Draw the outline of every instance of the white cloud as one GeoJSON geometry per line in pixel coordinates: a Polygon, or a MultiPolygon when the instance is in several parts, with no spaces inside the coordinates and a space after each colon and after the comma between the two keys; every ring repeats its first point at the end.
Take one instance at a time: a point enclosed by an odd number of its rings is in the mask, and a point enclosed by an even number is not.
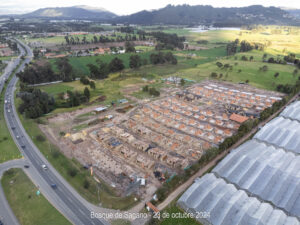
{"type": "Polygon", "coordinates": [[[0,13],[27,12],[35,10],[39,8],[50,7],[59,7],[79,5],[87,5],[95,7],[102,7],[117,14],[121,15],[133,13],[145,9],[147,10],[161,8],[168,4],[172,4],[176,5],[179,4],[202,5],[212,5],[216,7],[240,7],[250,5],[258,4],[262,4],[265,6],[282,6],[287,7],[300,8],[300,1],[298,0],[255,0],[245,0],[241,1],[233,0],[152,0],[148,1],[142,0],[110,0],[106,1],[96,0],[50,0],[0,0],[0,13]]]}

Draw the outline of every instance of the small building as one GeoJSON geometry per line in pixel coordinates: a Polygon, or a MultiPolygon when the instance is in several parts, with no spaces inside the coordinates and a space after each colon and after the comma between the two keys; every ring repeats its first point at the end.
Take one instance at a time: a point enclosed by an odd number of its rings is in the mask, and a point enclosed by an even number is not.
{"type": "Polygon", "coordinates": [[[102,107],[103,106],[96,108],[95,107],[94,112],[99,113],[103,112],[107,110],[107,107],[106,106],[102,107]]]}
{"type": "Polygon", "coordinates": [[[241,124],[249,119],[248,117],[239,115],[234,113],[230,116],[230,120],[237,122],[240,124],[241,124]]]}
{"type": "Polygon", "coordinates": [[[158,213],[159,211],[151,202],[147,202],[146,205],[147,210],[153,212],[154,213],[158,213]]]}

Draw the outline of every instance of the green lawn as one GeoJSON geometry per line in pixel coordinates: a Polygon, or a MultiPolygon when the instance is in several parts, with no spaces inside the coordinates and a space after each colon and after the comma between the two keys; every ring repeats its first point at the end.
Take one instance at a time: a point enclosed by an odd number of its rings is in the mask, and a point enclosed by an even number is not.
{"type": "Polygon", "coordinates": [[[66,85],[62,83],[59,83],[55,85],[49,85],[41,86],[40,89],[50,94],[55,95],[63,92],[72,91],[73,89],[74,88],[68,85],[66,85]]]}
{"type": "Polygon", "coordinates": [[[52,206],[42,194],[38,196],[36,195],[37,189],[35,185],[31,182],[24,172],[20,169],[10,169],[9,171],[5,172],[1,181],[2,186],[7,199],[10,205],[20,224],[25,225],[64,225],[71,224],[65,217],[52,206]]]}

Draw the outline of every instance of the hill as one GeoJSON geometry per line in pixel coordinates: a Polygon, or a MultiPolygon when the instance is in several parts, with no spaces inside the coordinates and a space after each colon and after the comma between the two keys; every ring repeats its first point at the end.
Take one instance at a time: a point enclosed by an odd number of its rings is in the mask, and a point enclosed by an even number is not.
{"type": "Polygon", "coordinates": [[[300,19],[300,9],[285,9],[285,11],[289,12],[291,15],[295,17],[300,19]]]}
{"type": "Polygon", "coordinates": [[[63,19],[90,19],[107,20],[116,17],[116,14],[113,13],[106,10],[102,8],[95,8],[87,6],[75,6],[71,7],[65,7],[45,8],[39,9],[33,12],[26,14],[22,15],[22,17],[27,18],[44,18],[63,19]]]}
{"type": "Polygon", "coordinates": [[[239,26],[251,24],[267,24],[290,25],[294,25],[299,24],[299,21],[287,12],[279,8],[273,7],[264,7],[259,5],[255,5],[247,7],[237,8],[215,8],[211,6],[196,5],[198,6],[182,5],[175,6],[171,5],[168,5],[164,8],[151,11],[142,11],[131,15],[118,17],[113,20],[118,23],[141,24],[149,25],[158,24],[190,25],[196,25],[201,24],[221,26],[239,26]]]}

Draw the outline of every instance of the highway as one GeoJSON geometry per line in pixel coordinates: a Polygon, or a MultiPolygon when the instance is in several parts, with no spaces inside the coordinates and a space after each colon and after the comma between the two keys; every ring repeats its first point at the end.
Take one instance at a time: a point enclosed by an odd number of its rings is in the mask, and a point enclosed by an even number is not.
{"type": "MultiPolygon", "coordinates": [[[[25,171],[30,178],[39,188],[42,193],[48,200],[57,209],[71,222],[76,225],[109,224],[107,221],[91,218],[90,215],[93,208],[91,204],[87,203],[62,177],[50,164],[35,145],[24,129],[18,117],[14,103],[14,96],[15,86],[18,80],[18,78],[14,75],[8,85],[5,94],[5,100],[4,111],[5,119],[11,134],[17,146],[30,166],[30,169],[25,171]],[[49,168],[45,171],[42,167],[43,163],[49,168]],[[51,184],[56,184],[57,188],[52,189],[51,184]]],[[[20,42],[18,43],[26,48],[27,55],[19,68],[17,72],[22,71],[27,63],[31,62],[33,55],[29,47],[20,42]]]]}
{"type": "Polygon", "coordinates": [[[21,60],[21,56],[24,56],[26,54],[24,50],[24,49],[19,46],[20,53],[18,57],[16,58],[12,58],[9,62],[5,68],[3,73],[0,77],[0,94],[2,93],[5,83],[5,82],[9,77],[13,71],[17,66],[20,62],[21,60]]]}

